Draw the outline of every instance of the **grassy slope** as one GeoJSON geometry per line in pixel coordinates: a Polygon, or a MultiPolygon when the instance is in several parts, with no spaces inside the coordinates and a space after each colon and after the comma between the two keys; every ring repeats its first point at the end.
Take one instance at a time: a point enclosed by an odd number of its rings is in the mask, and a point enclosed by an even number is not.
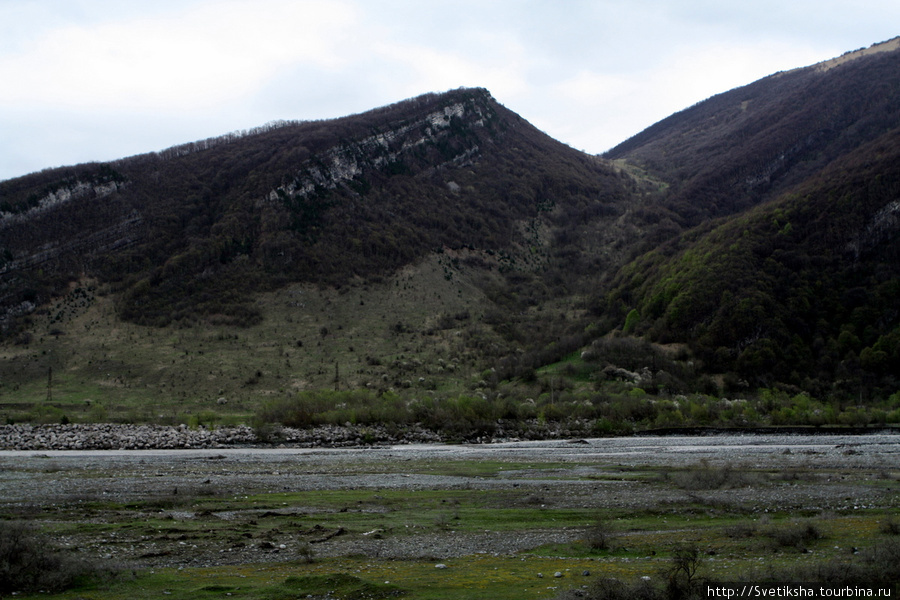
{"type": "MultiPolygon", "coordinates": [[[[201,411],[214,411],[220,416],[243,420],[267,399],[304,389],[334,388],[337,369],[339,389],[404,387],[433,388],[444,392],[463,391],[474,374],[473,356],[464,348],[462,330],[473,327],[485,305],[482,292],[472,283],[473,270],[452,263],[450,254],[438,254],[379,283],[349,285],[338,290],[300,284],[258,296],[255,303],[266,317],[260,325],[248,328],[213,327],[189,329],[143,327],[117,319],[112,298],[95,289],[87,294],[73,293],[52,303],[48,313],[39,317],[32,343],[26,347],[6,343],[0,350],[0,415],[17,418],[30,412],[34,418],[58,421],[63,413],[72,421],[125,419],[180,422],[201,411]],[[52,372],[52,410],[47,411],[47,373],[52,372]]],[[[84,281],[80,288],[91,289],[91,282],[84,281]]]]}

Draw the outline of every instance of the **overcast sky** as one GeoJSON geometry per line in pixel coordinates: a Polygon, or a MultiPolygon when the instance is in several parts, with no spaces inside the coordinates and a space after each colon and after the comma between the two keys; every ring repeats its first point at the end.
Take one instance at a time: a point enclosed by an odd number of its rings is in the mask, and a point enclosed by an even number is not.
{"type": "Polygon", "coordinates": [[[554,137],[578,149],[598,154],[672,113],[704,99],[779,71],[804,66],[900,35],[900,0],[891,0],[240,0],[0,0],[0,180],[51,167],[119,158],[285,119],[321,119],[356,113],[427,92],[474,86],[488,87],[496,99],[554,137]]]}

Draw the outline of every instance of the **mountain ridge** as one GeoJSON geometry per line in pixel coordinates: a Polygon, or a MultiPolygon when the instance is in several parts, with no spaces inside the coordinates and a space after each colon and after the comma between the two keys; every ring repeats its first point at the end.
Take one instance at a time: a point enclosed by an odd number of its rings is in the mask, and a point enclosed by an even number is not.
{"type": "MultiPolygon", "coordinates": [[[[900,181],[900,37],[851,54],[826,70],[814,66],[783,72],[713,97],[651,126],[598,158],[550,138],[478,87],[425,95],[348,117],[314,122],[284,122],[124,159],[55,169],[0,183],[0,321],[5,339],[0,391],[13,398],[34,397],[45,387],[69,385],[68,399],[107,397],[140,412],[132,403],[198,409],[214,398],[240,398],[241,410],[254,412],[273,399],[298,394],[323,411],[328,402],[373,404],[398,393],[410,402],[475,393],[498,415],[590,414],[615,429],[631,423],[668,427],[679,413],[660,401],[683,394],[744,394],[756,388],[835,399],[859,398],[891,415],[900,369],[900,325],[896,311],[900,181]],[[305,395],[324,388],[364,393],[328,400],[305,395]],[[118,347],[132,339],[133,352],[118,347]]],[[[790,422],[809,425],[817,419],[810,408],[790,422]]],[[[696,415],[733,414],[733,410],[705,408],[696,415]]]]}
{"type": "MultiPolygon", "coordinates": [[[[392,270],[436,247],[474,245],[495,251],[509,243],[512,219],[537,215],[540,189],[566,177],[566,185],[578,186],[574,171],[603,172],[616,185],[613,171],[538,132],[515,114],[499,106],[486,90],[475,89],[428,95],[344,119],[285,125],[225,144],[212,142],[129,158],[110,165],[79,167],[88,174],[70,174],[65,184],[40,197],[17,198],[4,193],[7,225],[53,206],[64,212],[60,197],[77,200],[76,188],[92,200],[105,199],[103,210],[109,210],[111,192],[124,204],[115,218],[132,226],[142,243],[121,243],[122,251],[98,268],[101,278],[128,286],[126,305],[147,294],[147,285],[136,288],[134,262],[136,252],[156,266],[148,275],[153,285],[184,282],[172,276],[212,268],[223,271],[240,256],[249,257],[264,270],[292,278],[336,282],[371,272],[392,270]],[[560,177],[548,172],[530,174],[544,179],[534,185],[503,185],[502,174],[469,187],[465,181],[483,145],[508,132],[519,137],[518,146],[492,153],[489,168],[511,169],[519,154],[564,156],[560,177]],[[424,189],[432,199],[442,198],[427,215],[408,202],[401,208],[410,217],[402,222],[391,215],[401,210],[396,200],[407,196],[385,190],[401,182],[424,189]],[[193,218],[197,227],[176,231],[156,215],[165,213],[184,222],[193,218]],[[511,210],[502,216],[489,206],[498,198],[511,210]],[[342,243],[339,237],[352,242],[342,258],[331,249],[342,243]],[[459,182],[441,179],[451,165],[459,182]],[[386,115],[393,115],[391,125],[380,125],[386,115]],[[165,189],[174,177],[180,188],[165,189]],[[387,231],[369,226],[374,219],[387,231]],[[423,237],[419,228],[432,232],[423,237]],[[459,214],[463,207],[473,214],[459,214]]],[[[64,228],[76,221],[33,227],[29,235],[51,245],[74,234],[64,228]]],[[[27,250],[7,243],[7,253],[18,257],[2,267],[6,272],[28,262],[27,250]]],[[[148,309],[146,301],[125,314],[127,318],[140,318],[148,309]]],[[[33,176],[47,180],[57,171],[33,176]]]]}
{"type": "Polygon", "coordinates": [[[595,308],[599,314],[609,310],[620,320],[632,309],[645,320],[637,330],[653,339],[687,341],[710,370],[735,374],[754,385],[788,383],[816,394],[848,393],[853,386],[860,397],[879,389],[896,389],[898,320],[890,302],[900,273],[896,268],[898,232],[894,206],[897,198],[897,141],[900,137],[900,97],[896,92],[900,70],[900,44],[895,40],[844,56],[852,58],[825,70],[814,66],[772,76],[723,94],[673,116],[610,152],[619,161],[633,161],[673,187],[660,204],[681,223],[693,227],[640,257],[617,274],[610,294],[595,308]],[[732,139],[740,132],[743,146],[736,149],[703,141],[732,139]],[[727,120],[722,115],[733,117],[724,127],[702,128],[702,122],[727,120]],[[701,140],[680,151],[676,144],[692,134],[701,140]],[[735,117],[735,111],[757,114],[735,117]]]}
{"type": "Polygon", "coordinates": [[[715,96],[666,118],[607,152],[604,156],[611,159],[627,159],[675,186],[667,205],[687,224],[695,224],[706,218],[732,213],[774,196],[819,170],[836,157],[898,122],[899,95],[891,84],[896,78],[900,41],[896,39],[873,47],[884,48],[878,52],[850,53],[855,59],[842,65],[850,70],[820,69],[816,65],[779,73],[715,96]],[[693,209],[688,203],[697,204],[699,199],[709,209],[693,209]]]}
{"type": "Polygon", "coordinates": [[[820,70],[828,70],[834,67],[859,58],[882,52],[891,52],[900,49],[900,36],[879,43],[873,44],[866,48],[861,48],[855,51],[846,52],[839,57],[817,63],[813,67],[820,70]]]}

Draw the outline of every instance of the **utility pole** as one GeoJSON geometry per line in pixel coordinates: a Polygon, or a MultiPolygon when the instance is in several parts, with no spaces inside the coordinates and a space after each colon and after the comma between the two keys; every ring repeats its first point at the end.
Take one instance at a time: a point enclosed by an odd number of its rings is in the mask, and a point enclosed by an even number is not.
{"type": "Polygon", "coordinates": [[[48,403],[52,402],[52,366],[48,367],[47,391],[46,401],[48,403]]]}

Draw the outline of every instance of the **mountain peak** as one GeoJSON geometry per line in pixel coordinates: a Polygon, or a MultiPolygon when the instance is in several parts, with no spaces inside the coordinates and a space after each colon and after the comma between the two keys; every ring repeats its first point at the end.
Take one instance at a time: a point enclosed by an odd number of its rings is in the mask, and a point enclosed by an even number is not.
{"type": "Polygon", "coordinates": [[[86,164],[38,173],[0,184],[0,278],[0,331],[14,332],[25,317],[84,274],[121,287],[120,317],[143,324],[164,325],[171,322],[249,324],[258,318],[249,307],[252,292],[295,281],[332,285],[389,274],[424,257],[437,248],[468,248],[496,252],[521,243],[517,221],[540,217],[553,204],[582,203],[610,188],[619,199],[620,178],[603,164],[550,138],[498,103],[485,88],[460,88],[442,93],[429,93],[351,116],[321,121],[290,122],[210,139],[105,164],[86,164]]]}

